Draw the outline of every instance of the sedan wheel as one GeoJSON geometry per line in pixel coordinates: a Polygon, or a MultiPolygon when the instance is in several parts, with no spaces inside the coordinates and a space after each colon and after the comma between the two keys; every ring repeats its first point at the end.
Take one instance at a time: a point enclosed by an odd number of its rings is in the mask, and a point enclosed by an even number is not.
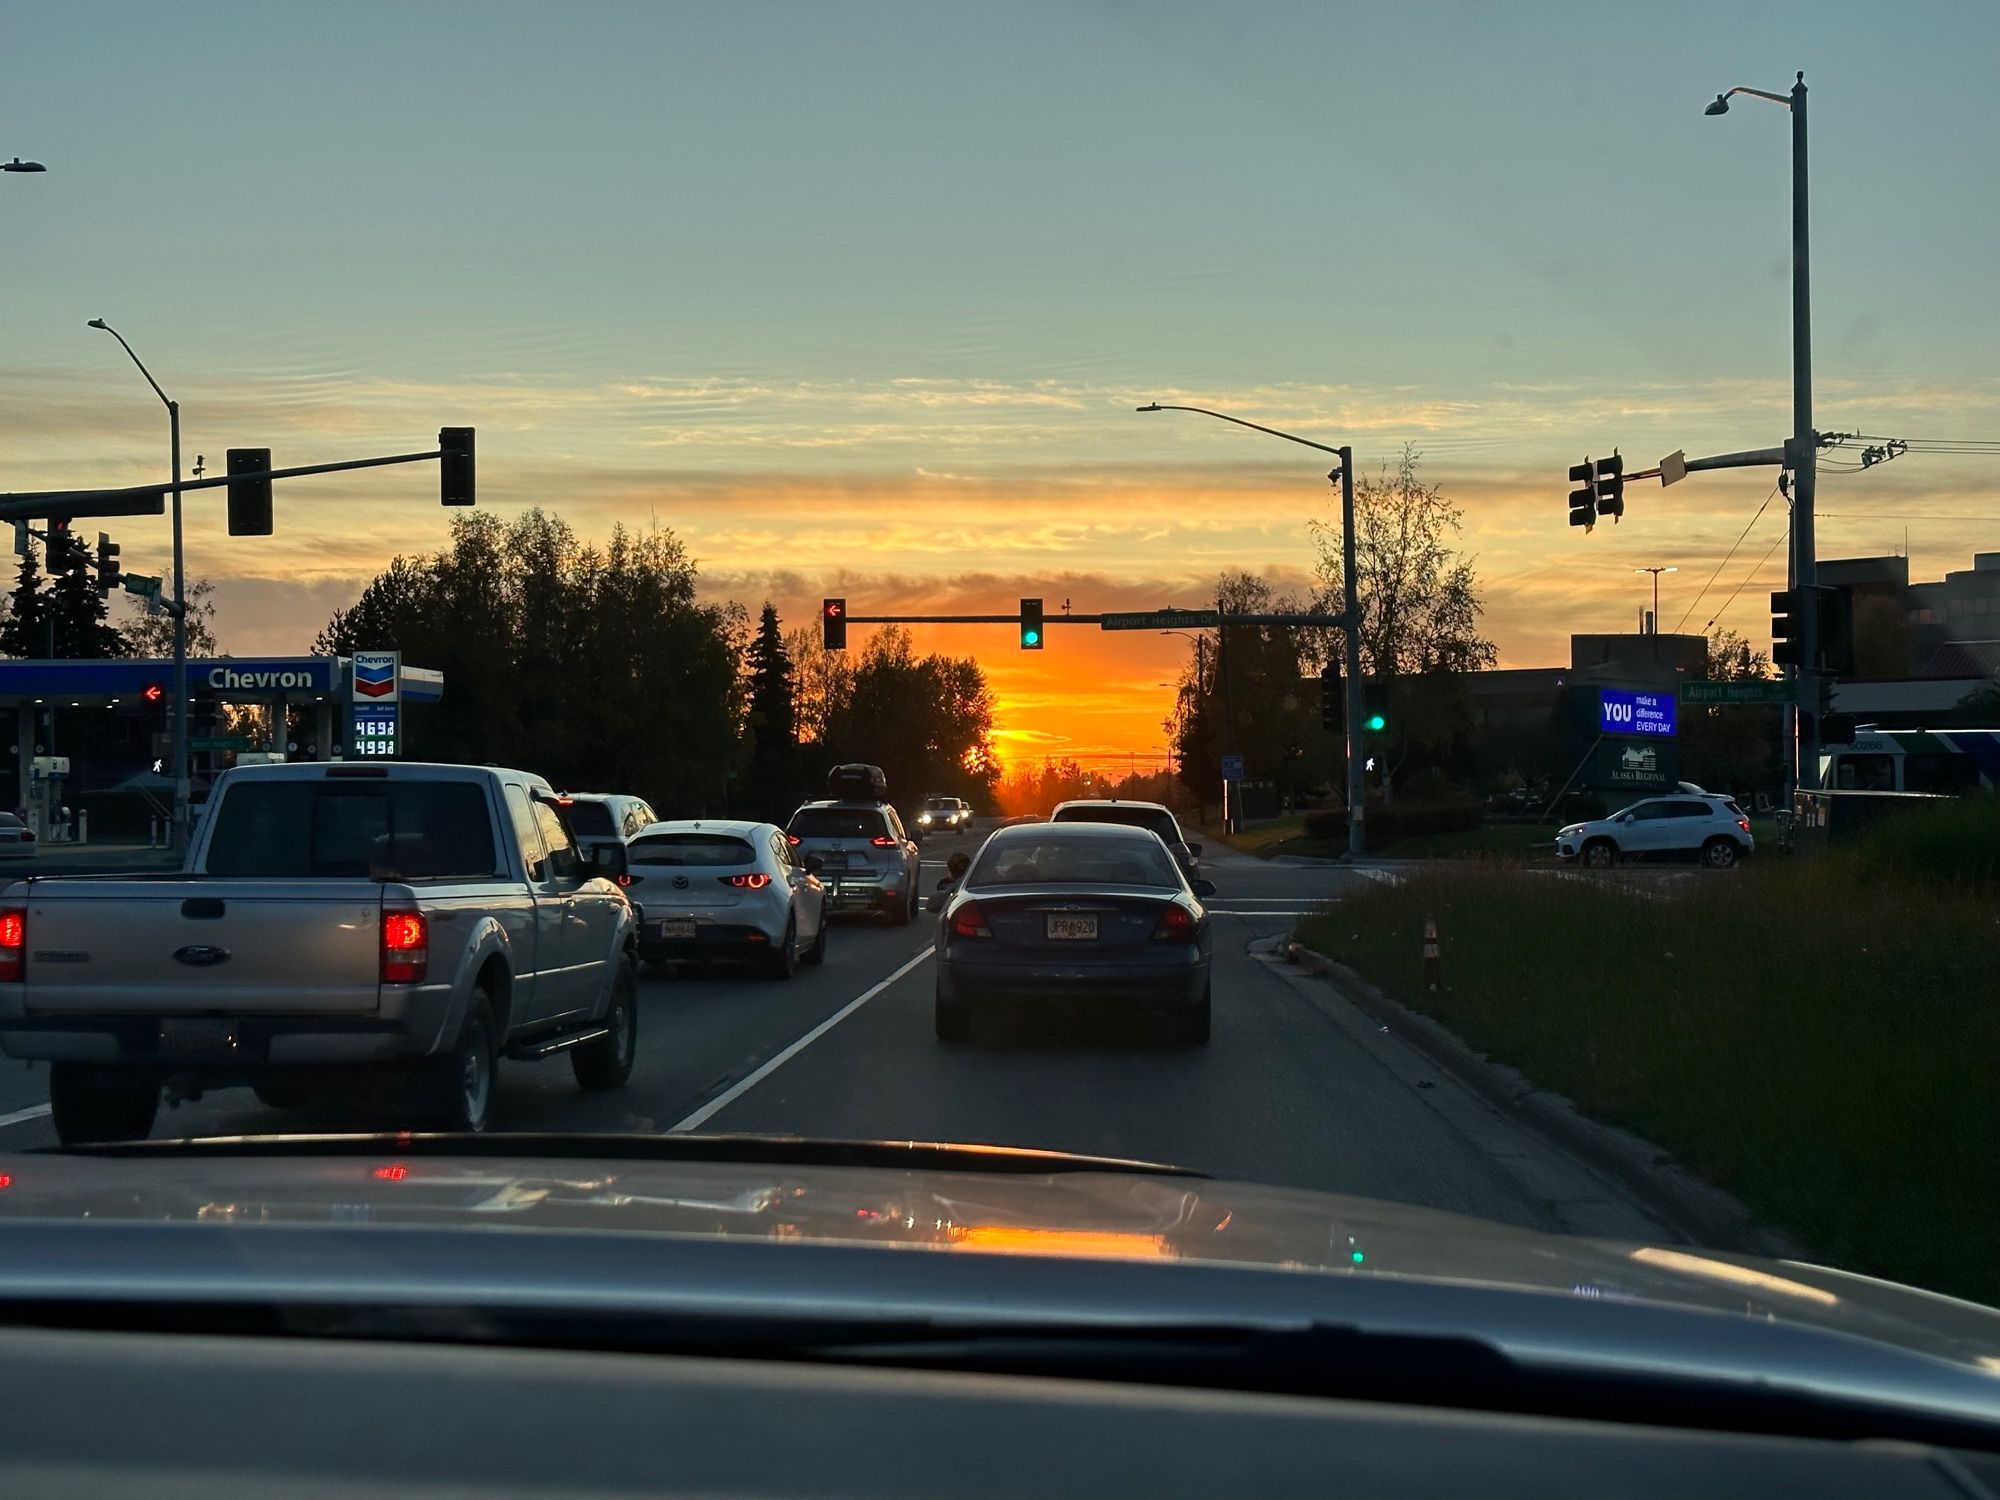
{"type": "Polygon", "coordinates": [[[1710,840],[1703,848],[1702,855],[1704,863],[1712,868],[1724,869],[1732,867],[1739,859],[1739,851],[1733,840],[1719,837],[1710,840]]]}
{"type": "Polygon", "coordinates": [[[1587,867],[1595,869],[1609,869],[1616,861],[1616,847],[1607,840],[1599,840],[1586,845],[1582,853],[1582,862],[1587,867]]]}

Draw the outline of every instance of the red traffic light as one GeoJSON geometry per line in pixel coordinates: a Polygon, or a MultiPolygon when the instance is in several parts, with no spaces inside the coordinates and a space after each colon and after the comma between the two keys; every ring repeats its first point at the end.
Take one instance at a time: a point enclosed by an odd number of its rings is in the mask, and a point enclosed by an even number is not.
{"type": "Polygon", "coordinates": [[[822,645],[825,650],[841,650],[845,648],[847,619],[844,598],[824,598],[822,606],[822,645]]]}
{"type": "Polygon", "coordinates": [[[148,704],[161,702],[165,696],[165,689],[160,683],[146,683],[141,691],[141,696],[148,704]]]}

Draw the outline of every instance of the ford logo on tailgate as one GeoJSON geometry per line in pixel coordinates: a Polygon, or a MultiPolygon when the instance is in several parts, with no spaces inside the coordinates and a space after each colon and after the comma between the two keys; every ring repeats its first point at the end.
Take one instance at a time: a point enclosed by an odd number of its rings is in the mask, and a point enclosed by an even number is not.
{"type": "Polygon", "coordinates": [[[211,945],[189,945],[176,950],[172,956],[178,962],[192,966],[203,967],[217,965],[227,960],[231,956],[227,948],[211,945]]]}

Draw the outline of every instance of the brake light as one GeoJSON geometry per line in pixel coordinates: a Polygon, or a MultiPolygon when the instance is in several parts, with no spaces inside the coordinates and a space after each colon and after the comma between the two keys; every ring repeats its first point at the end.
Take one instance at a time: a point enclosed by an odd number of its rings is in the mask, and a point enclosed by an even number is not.
{"type": "Polygon", "coordinates": [[[872,846],[880,848],[892,848],[898,846],[899,841],[893,837],[885,836],[877,836],[869,840],[872,846]]]}
{"type": "Polygon", "coordinates": [[[424,982],[428,969],[428,920],[422,913],[405,911],[385,911],[382,915],[380,981],[386,984],[406,984],[424,982]]]}
{"type": "Polygon", "coordinates": [[[622,888],[629,887],[634,883],[635,877],[627,873],[622,873],[616,877],[616,883],[622,888]]]}
{"type": "Polygon", "coordinates": [[[986,939],[992,936],[983,911],[976,902],[966,902],[955,911],[951,920],[951,932],[958,937],[986,939]]]}
{"type": "Polygon", "coordinates": [[[720,877],[720,882],[729,887],[755,890],[762,889],[771,884],[772,876],[760,873],[752,873],[720,877]]]}
{"type": "Polygon", "coordinates": [[[1750,821],[1746,818],[1738,818],[1736,821],[1739,828],[1747,834],[1751,831],[1750,821]]]}
{"type": "Polygon", "coordinates": [[[0,911],[0,982],[17,982],[24,978],[26,942],[26,908],[9,908],[0,911]]]}
{"type": "Polygon", "coordinates": [[[802,844],[803,840],[800,836],[788,833],[787,838],[788,842],[791,846],[796,847],[802,844]]]}
{"type": "Polygon", "coordinates": [[[408,1178],[409,1170],[405,1164],[398,1163],[374,1168],[371,1175],[378,1180],[391,1181],[402,1181],[408,1178]]]}
{"type": "Polygon", "coordinates": [[[1188,941],[1194,937],[1197,926],[1196,919],[1187,909],[1174,902],[1164,907],[1158,924],[1153,935],[1154,941],[1188,941]]]}

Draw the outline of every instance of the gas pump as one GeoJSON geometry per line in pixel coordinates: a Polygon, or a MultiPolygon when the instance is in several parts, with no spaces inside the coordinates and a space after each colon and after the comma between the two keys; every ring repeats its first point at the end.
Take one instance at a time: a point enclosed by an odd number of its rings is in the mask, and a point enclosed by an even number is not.
{"type": "Polygon", "coordinates": [[[63,825],[62,813],[66,783],[70,773],[70,759],[66,756],[37,755],[32,758],[28,823],[40,841],[53,841],[73,837],[73,831],[63,825]]]}

